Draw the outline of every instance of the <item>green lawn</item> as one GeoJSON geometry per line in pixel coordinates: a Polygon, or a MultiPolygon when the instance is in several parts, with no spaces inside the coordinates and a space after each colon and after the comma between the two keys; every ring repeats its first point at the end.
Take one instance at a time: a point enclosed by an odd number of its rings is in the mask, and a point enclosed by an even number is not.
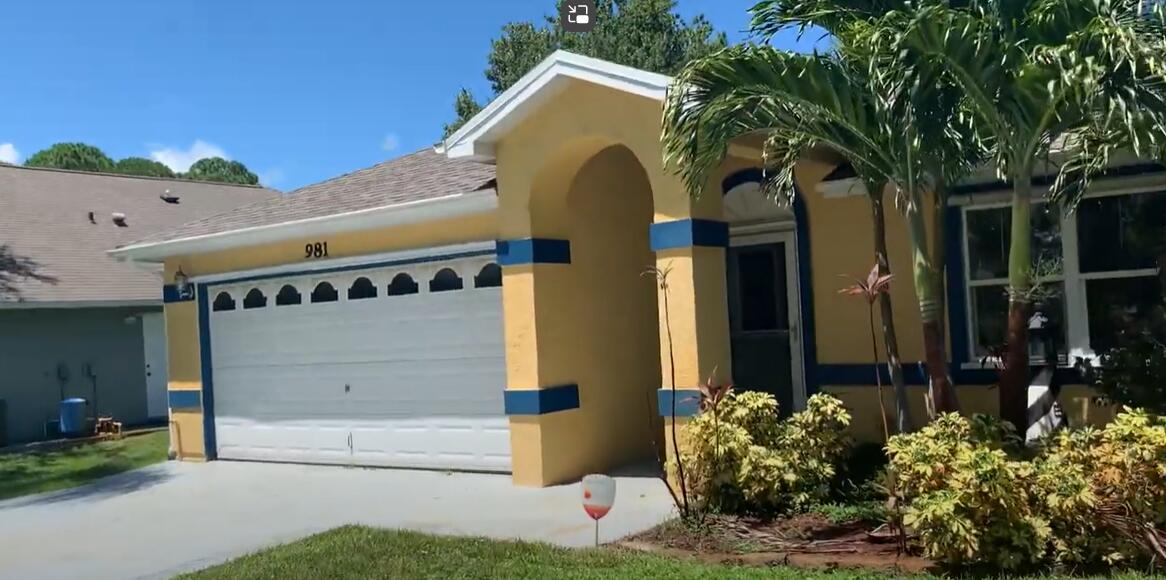
{"type": "MultiPolygon", "coordinates": [[[[637,580],[652,579],[778,579],[843,580],[865,578],[885,578],[882,574],[841,571],[810,571],[783,567],[755,568],[699,564],[646,554],[612,550],[570,550],[539,544],[445,537],[353,526],[347,526],[248,556],[183,577],[190,580],[236,579],[423,579],[500,579],[515,580],[632,578],[637,580]]],[[[1131,580],[1141,576],[1123,576],[1131,580]]]]}
{"type": "Polygon", "coordinates": [[[97,479],[166,460],[168,451],[168,432],[164,430],[143,435],[128,436],[121,439],[81,445],[58,451],[39,453],[17,453],[0,455],[0,499],[35,493],[64,489],[88,483],[97,479]]]}

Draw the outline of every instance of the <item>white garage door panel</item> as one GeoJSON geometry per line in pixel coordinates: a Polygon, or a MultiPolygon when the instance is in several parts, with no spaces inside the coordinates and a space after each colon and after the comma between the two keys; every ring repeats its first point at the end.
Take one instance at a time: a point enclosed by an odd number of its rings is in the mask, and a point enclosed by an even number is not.
{"type": "Polygon", "coordinates": [[[510,471],[509,431],[503,408],[505,371],[500,288],[473,288],[473,276],[488,262],[487,258],[426,265],[416,271],[402,269],[349,272],[334,278],[315,276],[211,288],[211,300],[221,291],[228,291],[236,302],[236,310],[212,312],[211,333],[217,444],[220,458],[510,471]],[[453,267],[463,279],[464,290],[428,293],[428,281],[439,268],[453,267]],[[385,296],[386,285],[402,270],[413,276],[421,291],[413,295],[385,296]],[[379,294],[373,298],[347,300],[347,289],[358,275],[374,281],[379,294]],[[341,297],[337,302],[310,304],[311,290],[322,280],[332,283],[341,297]],[[302,296],[303,304],[277,306],[274,298],[284,284],[293,284],[302,296]],[[243,309],[244,295],[258,287],[268,299],[266,308],[243,309]]]}

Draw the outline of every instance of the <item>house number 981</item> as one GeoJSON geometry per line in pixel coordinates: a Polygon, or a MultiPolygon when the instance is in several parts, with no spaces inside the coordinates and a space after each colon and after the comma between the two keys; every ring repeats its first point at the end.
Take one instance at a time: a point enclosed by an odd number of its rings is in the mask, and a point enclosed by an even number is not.
{"type": "Polygon", "coordinates": [[[312,243],[306,244],[304,248],[305,253],[304,258],[322,258],[328,256],[328,246],[327,242],[316,242],[312,243]]]}

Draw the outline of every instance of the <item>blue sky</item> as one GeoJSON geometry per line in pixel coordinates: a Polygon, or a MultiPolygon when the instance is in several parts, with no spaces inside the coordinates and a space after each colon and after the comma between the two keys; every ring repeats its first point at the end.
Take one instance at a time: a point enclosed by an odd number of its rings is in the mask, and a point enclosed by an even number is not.
{"type": "MultiPolygon", "coordinates": [[[[482,100],[490,91],[483,74],[490,43],[505,22],[538,18],[554,9],[554,0],[429,1],[369,0],[362,1],[176,0],[46,0],[8,3],[0,18],[0,42],[7,48],[0,98],[0,161],[16,162],[57,141],[82,141],[101,147],[112,157],[152,156],[180,170],[199,157],[217,154],[245,162],[267,184],[285,191],[370,165],[434,143],[452,114],[452,100],[459,87],[467,86],[482,100]]],[[[702,12],[733,40],[742,40],[752,0],[679,0],[680,11],[687,16],[702,12]]],[[[793,47],[791,38],[778,43],[793,47]]]]}

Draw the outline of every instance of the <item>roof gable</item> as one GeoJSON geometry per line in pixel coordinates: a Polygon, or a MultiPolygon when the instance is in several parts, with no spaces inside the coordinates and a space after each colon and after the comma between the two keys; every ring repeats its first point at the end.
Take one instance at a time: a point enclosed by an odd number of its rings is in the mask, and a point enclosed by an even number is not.
{"type": "Polygon", "coordinates": [[[510,130],[565,88],[572,78],[663,102],[671,77],[572,53],[559,50],[550,55],[490,103],[445,140],[441,150],[452,158],[468,158],[480,161],[492,161],[494,157],[494,145],[510,130]]]}

